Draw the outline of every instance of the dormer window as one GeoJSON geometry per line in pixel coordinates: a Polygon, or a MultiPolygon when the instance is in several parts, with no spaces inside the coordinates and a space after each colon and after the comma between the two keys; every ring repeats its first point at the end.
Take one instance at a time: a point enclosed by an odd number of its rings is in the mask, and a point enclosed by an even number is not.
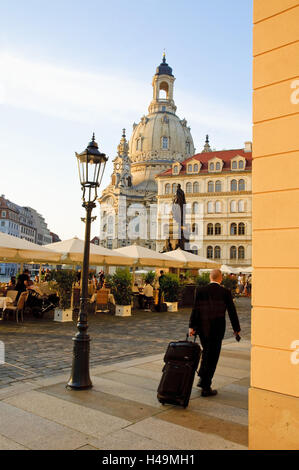
{"type": "Polygon", "coordinates": [[[217,171],[221,170],[221,167],[220,162],[217,162],[216,165],[216,169],[217,171]]]}
{"type": "Polygon", "coordinates": [[[187,168],[187,172],[190,173],[192,173],[192,164],[188,164],[187,168]]]}
{"type": "Polygon", "coordinates": [[[244,158],[245,157],[238,156],[234,158],[235,159],[231,161],[231,170],[243,170],[245,169],[246,161],[244,158]]]}
{"type": "Polygon", "coordinates": [[[198,164],[195,164],[193,170],[194,173],[198,173],[198,164]]]}
{"type": "Polygon", "coordinates": [[[214,171],[214,163],[210,163],[209,169],[211,170],[209,171],[214,171]]]}
{"type": "Polygon", "coordinates": [[[177,164],[177,163],[173,165],[172,170],[173,175],[178,175],[180,171],[180,164],[177,164]]]}

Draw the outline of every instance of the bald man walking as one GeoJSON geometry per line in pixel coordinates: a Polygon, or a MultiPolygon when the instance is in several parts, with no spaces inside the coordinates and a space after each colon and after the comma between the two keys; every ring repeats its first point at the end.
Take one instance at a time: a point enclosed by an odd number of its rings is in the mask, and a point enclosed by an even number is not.
{"type": "Polygon", "coordinates": [[[213,270],[210,274],[210,282],[207,286],[198,289],[189,322],[189,335],[198,334],[203,348],[201,364],[198,374],[200,378],[198,385],[202,390],[201,396],[205,397],[217,395],[217,391],[211,388],[212,381],[216,368],[220,354],[223,337],[224,337],[226,324],[225,319],[225,312],[228,311],[229,316],[235,336],[240,333],[240,325],[234,302],[230,291],[220,285],[222,281],[222,274],[220,270],[213,270]]]}

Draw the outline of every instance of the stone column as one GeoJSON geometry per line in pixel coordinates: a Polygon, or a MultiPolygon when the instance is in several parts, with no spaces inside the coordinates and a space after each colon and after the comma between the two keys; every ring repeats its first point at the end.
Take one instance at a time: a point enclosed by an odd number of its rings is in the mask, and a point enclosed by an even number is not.
{"type": "Polygon", "coordinates": [[[253,211],[253,268],[252,356],[251,385],[249,400],[249,449],[299,449],[299,238],[299,84],[298,75],[299,39],[299,9],[298,0],[254,0],[253,73],[253,211]]]}

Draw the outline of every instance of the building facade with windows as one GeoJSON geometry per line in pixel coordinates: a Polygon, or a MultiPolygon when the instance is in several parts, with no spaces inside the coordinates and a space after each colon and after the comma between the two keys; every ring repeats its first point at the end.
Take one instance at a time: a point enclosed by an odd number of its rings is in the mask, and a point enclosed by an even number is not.
{"type": "MultiPolygon", "coordinates": [[[[53,239],[51,233],[48,228],[44,218],[33,209],[28,207],[24,207],[10,201],[3,195],[0,196],[0,232],[1,232],[41,245],[52,243],[53,239]]],[[[15,275],[17,271],[17,264],[13,263],[6,264],[5,262],[0,265],[0,274],[7,275],[15,275]]],[[[60,238],[56,235],[58,239],[60,238]]]]}
{"type": "Polygon", "coordinates": [[[129,142],[126,141],[125,129],[117,149],[117,154],[113,162],[113,171],[110,184],[103,192],[99,199],[101,215],[101,228],[100,232],[101,245],[110,248],[116,248],[136,242],[151,249],[156,249],[156,221],[157,195],[158,189],[155,176],[170,167],[175,162],[183,161],[195,153],[193,141],[186,119],[180,119],[176,114],[176,106],[174,100],[174,84],[175,78],[170,67],[166,62],[165,54],[162,62],[157,68],[152,83],[153,97],[148,109],[148,114],[143,116],[138,124],[133,123],[133,131],[129,142]]]}
{"type": "Polygon", "coordinates": [[[203,151],[181,162],[174,162],[171,167],[157,176],[156,180],[158,184],[158,197],[157,250],[162,251],[169,236],[169,227],[171,222],[172,201],[179,183],[185,194],[186,199],[185,218],[185,236],[190,240],[185,248],[199,255],[233,266],[251,266],[252,219],[251,190],[252,155],[250,142],[246,142],[243,149],[216,151],[211,151],[207,138],[205,146],[203,151]]]}

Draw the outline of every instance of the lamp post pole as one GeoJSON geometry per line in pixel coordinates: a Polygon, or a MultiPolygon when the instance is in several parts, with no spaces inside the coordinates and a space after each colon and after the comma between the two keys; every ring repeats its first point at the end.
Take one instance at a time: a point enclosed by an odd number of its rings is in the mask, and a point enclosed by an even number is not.
{"type": "Polygon", "coordinates": [[[81,287],[80,308],[77,325],[78,331],[73,339],[73,356],[71,376],[67,385],[74,390],[88,389],[92,387],[89,371],[90,338],[87,332],[88,326],[88,288],[89,266],[90,244],[90,235],[91,223],[94,219],[91,215],[92,211],[96,206],[95,201],[97,197],[97,189],[100,185],[99,178],[102,166],[101,181],[107,159],[106,156],[98,151],[98,146],[95,141],[93,134],[93,138],[85,151],[80,154],[76,154],[78,161],[80,180],[83,193],[83,206],[86,212],[86,218],[82,219],[85,223],[85,237],[83,263],[82,270],[81,287]],[[80,172],[80,163],[83,169],[80,172]],[[86,200],[86,193],[88,197],[86,200]]]}

